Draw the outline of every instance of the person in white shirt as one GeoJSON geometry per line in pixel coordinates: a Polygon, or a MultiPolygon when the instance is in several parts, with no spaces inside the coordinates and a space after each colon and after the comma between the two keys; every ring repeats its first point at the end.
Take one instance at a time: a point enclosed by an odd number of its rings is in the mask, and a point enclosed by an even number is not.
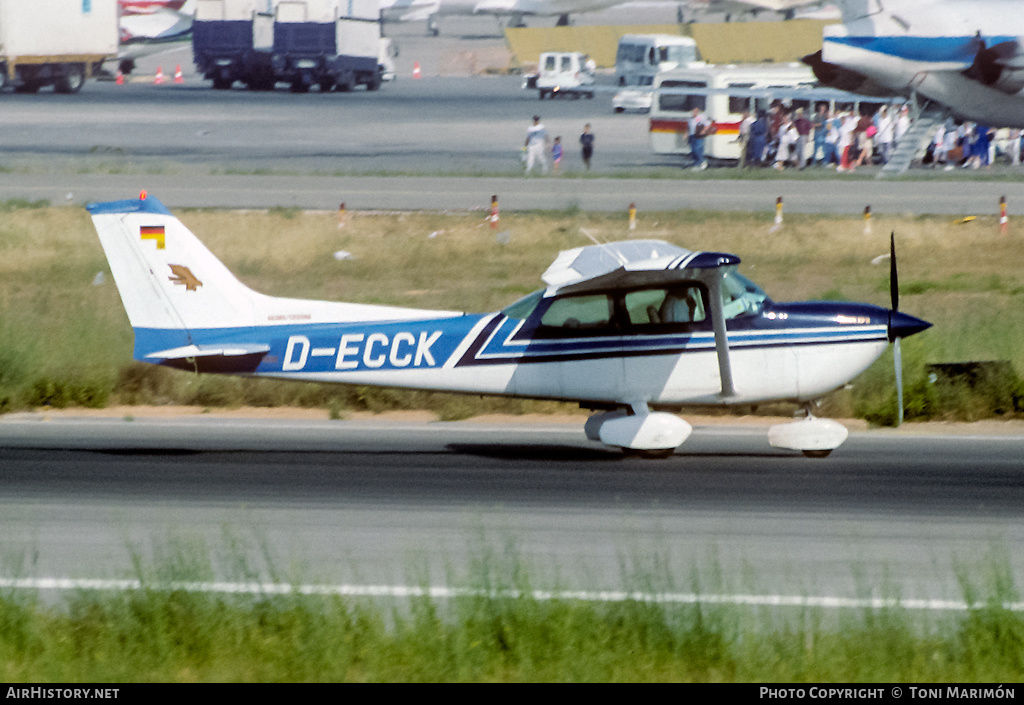
{"type": "Polygon", "coordinates": [[[875,146],[881,157],[883,164],[887,163],[891,157],[895,133],[895,122],[892,116],[889,115],[887,107],[883,105],[879,109],[875,117],[874,123],[877,131],[875,137],[875,146]]]}
{"type": "Polygon", "coordinates": [[[789,114],[787,113],[779,130],[779,144],[774,168],[778,170],[782,170],[790,159],[793,146],[798,142],[799,135],[795,125],[789,114]]]}
{"type": "Polygon", "coordinates": [[[705,153],[705,139],[713,132],[712,123],[704,114],[700,108],[694,108],[688,125],[690,146],[693,159],[693,169],[707,169],[707,164],[705,153]]]}
{"type": "Polygon", "coordinates": [[[539,163],[542,174],[547,174],[549,169],[547,158],[549,151],[550,138],[545,127],[540,121],[540,116],[535,115],[526,137],[525,146],[527,157],[526,161],[525,174],[529,175],[532,171],[535,164],[539,163]]]}
{"type": "Polygon", "coordinates": [[[903,136],[911,126],[911,122],[908,105],[904,105],[901,109],[898,117],[896,118],[894,128],[894,143],[898,146],[899,142],[903,136]]]}

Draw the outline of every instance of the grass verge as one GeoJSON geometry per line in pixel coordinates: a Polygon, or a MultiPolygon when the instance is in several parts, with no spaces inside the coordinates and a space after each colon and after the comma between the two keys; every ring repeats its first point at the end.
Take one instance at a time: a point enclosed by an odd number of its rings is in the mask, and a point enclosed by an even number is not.
{"type": "MultiPolygon", "coordinates": [[[[969,682],[1016,683],[1024,676],[1024,616],[1006,605],[1018,598],[1007,564],[996,558],[981,570],[963,568],[958,577],[968,609],[944,612],[913,611],[895,603],[834,610],[811,606],[759,607],[719,604],[698,597],[722,590],[719,570],[692,574],[685,588],[699,599],[689,602],[656,599],[678,591],[663,562],[632,562],[623,577],[631,596],[601,601],[537,592],[528,568],[515,550],[485,548],[477,553],[454,596],[438,598],[426,591],[398,601],[339,595],[312,595],[286,589],[237,593],[196,589],[195,581],[209,581],[226,566],[212,564],[202,545],[177,538],[156,564],[137,563],[139,588],[125,590],[78,590],[44,602],[36,592],[10,589],[0,592],[0,678],[8,682],[223,682],[312,681],[665,682],[969,682]]],[[[236,571],[251,560],[234,552],[228,559],[236,571]]]]}

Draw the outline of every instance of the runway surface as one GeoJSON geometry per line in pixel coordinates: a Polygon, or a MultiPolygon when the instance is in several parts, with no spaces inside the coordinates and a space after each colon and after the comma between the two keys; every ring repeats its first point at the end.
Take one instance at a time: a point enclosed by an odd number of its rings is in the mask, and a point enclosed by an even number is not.
{"type": "MultiPolygon", "coordinates": [[[[0,173],[0,201],[17,198],[33,201],[46,200],[55,205],[133,198],[144,188],[170,207],[257,208],[284,207],[335,211],[343,202],[349,210],[487,210],[492,195],[498,195],[501,208],[509,211],[540,210],[626,211],[635,202],[640,213],[686,209],[763,212],[774,216],[776,199],[783,196],[786,213],[814,213],[859,216],[869,204],[874,214],[905,215],[937,214],[960,217],[971,215],[998,218],[1000,197],[1006,194],[1009,204],[1024,204],[1024,183],[974,182],[891,182],[863,181],[840,183],[833,181],[688,181],[628,179],[555,179],[511,177],[427,177],[263,175],[193,175],[188,177],[153,174],[124,175],[86,174],[49,175],[0,173]]],[[[1017,217],[1013,206],[1009,208],[1010,219],[1017,217]]]]}
{"type": "Polygon", "coordinates": [[[981,584],[1005,561],[1019,582],[1024,566],[1012,548],[1024,540],[1022,437],[970,436],[946,438],[898,432],[857,433],[828,459],[816,460],[769,448],[764,428],[703,427],[667,461],[641,461],[587,441],[578,426],[461,423],[277,422],[215,419],[41,420],[39,415],[0,418],[0,522],[6,570],[34,577],[133,578],[132,553],[149,560],[167,560],[179,546],[205,547],[222,577],[231,578],[232,552],[242,552],[258,573],[268,574],[263,555],[272,556],[276,574],[307,582],[378,584],[442,584],[466,578],[482,560],[498,566],[521,560],[542,587],[616,589],[654,580],[662,587],[736,593],[960,599],[957,570],[981,584]]]}

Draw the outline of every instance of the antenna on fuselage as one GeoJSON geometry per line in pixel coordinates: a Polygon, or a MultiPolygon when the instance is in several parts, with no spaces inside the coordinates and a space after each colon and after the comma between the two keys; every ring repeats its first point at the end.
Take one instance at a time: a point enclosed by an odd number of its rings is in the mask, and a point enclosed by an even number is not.
{"type": "Polygon", "coordinates": [[[627,265],[630,260],[614,247],[611,243],[599,241],[591,232],[581,227],[579,230],[598,246],[606,251],[623,266],[627,265]]]}

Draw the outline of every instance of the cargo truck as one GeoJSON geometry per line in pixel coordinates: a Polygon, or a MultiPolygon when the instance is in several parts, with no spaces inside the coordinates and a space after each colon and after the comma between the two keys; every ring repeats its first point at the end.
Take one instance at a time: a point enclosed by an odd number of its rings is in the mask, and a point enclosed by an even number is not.
{"type": "Polygon", "coordinates": [[[18,92],[32,93],[51,85],[57,93],[78,93],[86,79],[99,73],[104,60],[116,57],[119,49],[118,12],[116,0],[0,0],[0,89],[10,85],[18,92]]]}
{"type": "Polygon", "coordinates": [[[219,89],[229,89],[237,81],[255,90],[270,90],[279,82],[288,83],[294,92],[307,92],[313,84],[325,92],[334,89],[348,91],[361,84],[374,91],[381,86],[382,73],[378,57],[380,48],[379,0],[199,0],[193,30],[193,54],[197,69],[219,89]]]}

